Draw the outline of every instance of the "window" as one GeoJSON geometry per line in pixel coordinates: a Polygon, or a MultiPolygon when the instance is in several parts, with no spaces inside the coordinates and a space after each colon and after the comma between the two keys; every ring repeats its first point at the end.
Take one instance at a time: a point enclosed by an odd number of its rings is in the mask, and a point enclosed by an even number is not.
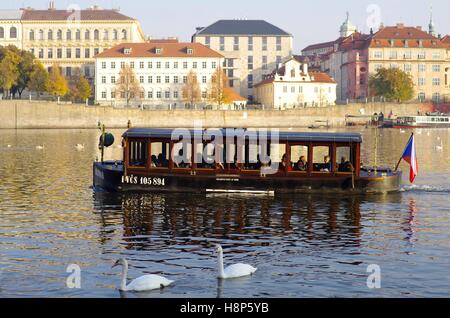
{"type": "Polygon", "coordinates": [[[253,37],[248,37],[248,51],[253,51],[253,37]]]}
{"type": "Polygon", "coordinates": [[[145,65],[145,63],[144,62],[140,62],[139,65],[140,65],[140,69],[144,69],[145,65]]]}
{"type": "Polygon", "coordinates": [[[102,82],[102,84],[106,84],[106,76],[102,76],[101,80],[102,82]]]}
{"type": "Polygon", "coordinates": [[[143,84],[144,84],[145,81],[144,76],[140,76],[140,83],[143,84]]]}
{"type": "Polygon", "coordinates": [[[419,101],[423,101],[421,102],[425,101],[426,97],[425,93],[424,92],[420,92],[418,96],[419,101]]]}
{"type": "Polygon", "coordinates": [[[435,72],[440,72],[441,70],[441,69],[440,65],[432,65],[432,71],[435,72]]]}
{"type": "MultiPolygon", "coordinates": [[[[33,30],[30,30],[29,35],[29,39],[32,41],[36,40],[35,39],[35,34],[33,30]]],[[[1,33],[1,29],[0,31],[1,33]]]]}
{"type": "Polygon", "coordinates": [[[170,76],[165,76],[165,83],[168,84],[170,83],[170,76]]]}
{"type": "Polygon", "coordinates": [[[202,68],[205,69],[207,68],[207,62],[202,62],[202,68]]]}
{"type": "Polygon", "coordinates": [[[249,89],[253,88],[253,75],[251,74],[250,73],[247,77],[248,87],[249,89]]]}
{"type": "Polygon", "coordinates": [[[100,39],[99,30],[94,30],[94,40],[99,40],[100,39]]]}
{"type": "Polygon", "coordinates": [[[418,59],[425,59],[426,57],[426,53],[424,52],[420,52],[418,55],[418,59]]]}
{"type": "Polygon", "coordinates": [[[157,62],[156,64],[156,68],[159,69],[161,69],[161,62],[157,62]]]}
{"type": "Polygon", "coordinates": [[[299,86],[299,93],[303,93],[303,86],[299,86]]]}
{"type": "Polygon", "coordinates": [[[212,69],[216,69],[217,67],[217,63],[216,62],[212,62],[212,69]]]}
{"type": "Polygon", "coordinates": [[[389,58],[392,59],[397,59],[397,51],[390,51],[389,58]]]}
{"type": "Polygon", "coordinates": [[[15,27],[11,27],[10,32],[10,38],[15,39],[17,38],[17,28],[15,27]]]}
{"type": "Polygon", "coordinates": [[[193,50],[192,48],[188,48],[187,50],[187,54],[190,55],[192,55],[194,51],[193,50]]]}
{"type": "Polygon", "coordinates": [[[412,65],[410,64],[404,64],[404,71],[407,72],[411,72],[412,70],[412,65]]]}
{"type": "Polygon", "coordinates": [[[262,49],[263,51],[267,51],[267,37],[263,37],[262,40],[262,49]]]}
{"type": "Polygon", "coordinates": [[[62,58],[63,54],[63,52],[61,48],[58,48],[57,51],[57,58],[60,59],[62,58]]]}
{"type": "Polygon", "coordinates": [[[438,53],[434,52],[436,53],[432,53],[432,59],[436,60],[441,59],[441,55],[442,54],[438,53]]]}
{"type": "Polygon", "coordinates": [[[169,143],[156,142],[152,142],[154,143],[151,143],[151,168],[168,168],[169,166],[169,143]]]}
{"type": "Polygon", "coordinates": [[[432,81],[432,85],[435,86],[440,86],[440,78],[433,78],[432,81]]]}
{"type": "Polygon", "coordinates": [[[89,58],[90,56],[90,50],[91,49],[87,48],[85,50],[85,58],[89,58]]]}
{"type": "Polygon", "coordinates": [[[295,93],[296,91],[295,86],[292,86],[291,89],[291,93],[295,93]]]}
{"type": "Polygon", "coordinates": [[[178,76],[174,76],[173,81],[173,83],[178,84],[179,82],[179,77],[178,76]]]}
{"type": "Polygon", "coordinates": [[[66,51],[66,58],[71,58],[72,56],[72,49],[71,48],[67,48],[66,51]]]}
{"type": "Polygon", "coordinates": [[[426,65],[424,64],[419,64],[418,67],[418,72],[426,72],[426,65]]]}
{"type": "Polygon", "coordinates": [[[149,99],[153,99],[153,90],[149,90],[147,93],[148,100],[149,99]]]}
{"type": "Polygon", "coordinates": [[[107,97],[107,92],[106,91],[102,91],[102,99],[106,99],[107,97]]]}
{"type": "Polygon", "coordinates": [[[282,49],[282,41],[281,37],[277,37],[276,40],[276,49],[277,51],[281,51],[282,49]]]}
{"type": "Polygon", "coordinates": [[[205,38],[205,47],[206,45],[209,49],[210,45],[210,37],[208,36],[206,37],[205,38]]]}
{"type": "Polygon", "coordinates": [[[115,69],[116,67],[116,62],[111,62],[111,69],[115,69]]]}
{"type": "Polygon", "coordinates": [[[57,40],[62,40],[62,30],[58,30],[57,33],[57,40]]]}
{"type": "Polygon", "coordinates": [[[76,48],[76,58],[81,58],[81,49],[80,48],[76,48]]]}
{"type": "Polygon", "coordinates": [[[121,64],[121,69],[124,69],[126,64],[126,63],[122,61],[121,64]]]}
{"type": "Polygon", "coordinates": [[[202,91],[202,98],[205,99],[207,98],[207,91],[203,90],[205,91],[202,91]]]}
{"type": "Polygon", "coordinates": [[[161,83],[161,76],[157,76],[156,82],[159,83],[161,83]]]}
{"type": "Polygon", "coordinates": [[[411,59],[412,55],[411,52],[405,52],[404,55],[404,59],[411,59]]]}
{"type": "Polygon", "coordinates": [[[126,40],[127,38],[127,32],[124,28],[122,31],[122,40],[126,40]]]}
{"type": "Polygon", "coordinates": [[[2,27],[0,27],[0,38],[3,39],[5,37],[4,32],[4,28],[2,27]]]}
{"type": "Polygon", "coordinates": [[[297,145],[295,146],[291,146],[291,157],[290,161],[291,161],[293,167],[293,171],[302,172],[306,173],[308,170],[308,146],[301,145],[297,145]]]}
{"type": "Polygon", "coordinates": [[[287,86],[283,86],[283,93],[287,93],[288,91],[288,87],[287,86]]]}
{"type": "Polygon", "coordinates": [[[165,91],[165,99],[170,99],[170,91],[165,91]]]}
{"type": "Polygon", "coordinates": [[[113,40],[118,40],[118,31],[117,30],[113,30],[113,40]]]}
{"type": "Polygon", "coordinates": [[[220,51],[225,51],[225,37],[220,37],[220,51]]]}
{"type": "Polygon", "coordinates": [[[178,99],[179,97],[179,92],[178,91],[174,91],[173,93],[173,97],[174,99],[178,99]]]}
{"type": "Polygon", "coordinates": [[[183,62],[183,69],[187,69],[188,67],[188,62],[183,62]]]}
{"type": "Polygon", "coordinates": [[[375,51],[374,54],[374,58],[377,59],[382,59],[383,57],[383,52],[381,51],[375,51]]]}
{"type": "Polygon", "coordinates": [[[66,70],[66,76],[68,76],[68,77],[72,76],[72,67],[67,67],[66,70]]]}
{"type": "Polygon", "coordinates": [[[76,39],[77,40],[81,40],[81,32],[82,31],[78,30],[77,29],[75,37],[76,39]]]}
{"type": "Polygon", "coordinates": [[[68,40],[68,41],[72,40],[72,34],[70,30],[69,29],[66,33],[66,40],[68,40]]]}
{"type": "Polygon", "coordinates": [[[262,56],[262,68],[263,70],[267,70],[268,69],[267,60],[267,56],[262,56]]]}
{"type": "Polygon", "coordinates": [[[50,30],[49,29],[47,37],[48,39],[49,40],[53,40],[53,32],[54,31],[50,30]]]}
{"type": "Polygon", "coordinates": [[[170,62],[166,62],[165,64],[165,68],[168,69],[170,68],[170,62]]]}
{"type": "Polygon", "coordinates": [[[433,101],[437,103],[440,102],[440,93],[433,93],[432,98],[433,101]]]}
{"type": "Polygon", "coordinates": [[[233,40],[233,49],[234,51],[238,51],[240,46],[240,38],[237,36],[235,36],[233,40]]]}
{"type": "Polygon", "coordinates": [[[150,62],[148,62],[148,68],[151,69],[153,68],[153,64],[150,60],[150,62]]]}
{"type": "Polygon", "coordinates": [[[173,67],[174,69],[178,69],[178,64],[179,66],[178,62],[174,62],[173,67]]]}
{"type": "Polygon", "coordinates": [[[130,68],[133,69],[135,68],[135,63],[134,62],[130,62],[130,68]]]}
{"type": "Polygon", "coordinates": [[[101,63],[102,69],[106,69],[106,62],[103,62],[101,63]]]}
{"type": "Polygon", "coordinates": [[[111,91],[111,99],[115,99],[116,95],[115,91],[111,91]]]}
{"type": "Polygon", "coordinates": [[[99,53],[99,48],[94,48],[94,56],[98,55],[99,53]]]}
{"type": "Polygon", "coordinates": [[[341,146],[336,148],[336,155],[337,167],[336,165],[337,172],[342,173],[352,173],[354,169],[355,165],[355,159],[350,146],[341,146]]]}
{"type": "Polygon", "coordinates": [[[90,32],[91,31],[87,30],[85,32],[85,40],[90,40],[90,32]]]}
{"type": "Polygon", "coordinates": [[[44,57],[44,50],[43,49],[39,49],[38,55],[40,59],[43,59],[44,57]]]}
{"type": "Polygon", "coordinates": [[[332,172],[332,167],[331,156],[330,147],[326,146],[317,146],[313,147],[313,157],[314,161],[313,166],[313,171],[316,172],[322,172],[327,173],[332,172]]]}
{"type": "Polygon", "coordinates": [[[39,30],[39,40],[42,41],[44,40],[44,31],[43,30],[39,30]]]}
{"type": "Polygon", "coordinates": [[[193,62],[193,69],[197,69],[197,62],[193,62]]]}
{"type": "Polygon", "coordinates": [[[418,78],[418,86],[425,86],[426,82],[425,78],[418,78]]]}
{"type": "Polygon", "coordinates": [[[207,76],[202,76],[202,83],[205,84],[207,83],[207,76]]]}
{"type": "Polygon", "coordinates": [[[142,167],[142,168],[147,166],[148,149],[148,145],[146,141],[130,141],[129,144],[129,163],[128,163],[130,167],[142,167]]]}
{"type": "Polygon", "coordinates": [[[148,76],[148,82],[149,84],[153,83],[153,77],[152,76],[148,76]]]}
{"type": "Polygon", "coordinates": [[[49,48],[51,49],[48,49],[48,57],[47,55],[48,59],[52,59],[53,57],[53,49],[49,48]]]}
{"type": "Polygon", "coordinates": [[[111,76],[111,83],[114,84],[116,83],[116,77],[115,76],[111,76]]]}
{"type": "Polygon", "coordinates": [[[186,84],[187,82],[187,76],[183,76],[183,83],[186,84]]]}
{"type": "Polygon", "coordinates": [[[253,56],[248,56],[248,68],[249,70],[253,70],[253,56]]]}
{"type": "Polygon", "coordinates": [[[104,30],[103,36],[103,40],[109,40],[109,34],[108,30],[104,30]]]}

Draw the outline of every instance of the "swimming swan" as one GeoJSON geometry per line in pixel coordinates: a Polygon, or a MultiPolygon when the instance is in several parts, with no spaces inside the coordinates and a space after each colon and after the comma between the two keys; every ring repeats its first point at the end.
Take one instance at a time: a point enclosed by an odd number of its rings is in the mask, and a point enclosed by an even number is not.
{"type": "Polygon", "coordinates": [[[132,281],[127,285],[128,264],[127,260],[121,258],[111,267],[122,266],[122,275],[121,284],[119,290],[122,291],[138,291],[136,292],[148,291],[157,289],[161,289],[168,286],[174,282],[163,277],[156,275],[145,275],[138,278],[132,281]]]}
{"type": "Polygon", "coordinates": [[[39,150],[44,150],[45,149],[45,145],[43,144],[44,145],[40,145],[36,146],[36,149],[39,150]]]}
{"type": "Polygon", "coordinates": [[[223,250],[221,245],[216,245],[216,250],[218,254],[218,279],[228,279],[242,277],[252,275],[258,269],[246,264],[240,264],[242,263],[231,265],[224,269],[223,260],[223,250]]]}
{"type": "Polygon", "coordinates": [[[83,144],[79,144],[75,145],[75,148],[79,151],[83,151],[85,149],[85,145],[83,144]]]}

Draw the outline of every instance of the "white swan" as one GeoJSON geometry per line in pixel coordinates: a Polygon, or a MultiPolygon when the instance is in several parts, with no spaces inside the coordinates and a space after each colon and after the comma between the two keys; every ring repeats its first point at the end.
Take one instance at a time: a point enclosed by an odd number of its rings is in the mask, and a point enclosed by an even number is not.
{"type": "Polygon", "coordinates": [[[242,263],[231,265],[224,269],[223,260],[223,250],[221,245],[216,245],[216,250],[218,254],[218,279],[226,279],[237,278],[251,275],[256,272],[257,268],[252,267],[251,265],[245,264],[240,264],[242,263]]]}
{"type": "Polygon", "coordinates": [[[111,267],[122,266],[122,275],[121,284],[119,289],[122,291],[138,291],[136,292],[148,291],[157,289],[161,289],[168,286],[174,282],[163,277],[156,275],[145,275],[135,279],[127,285],[128,264],[127,260],[121,258],[111,267]]]}
{"type": "Polygon", "coordinates": [[[83,151],[85,149],[85,145],[83,144],[78,144],[74,147],[79,151],[83,151]]]}
{"type": "Polygon", "coordinates": [[[407,132],[405,130],[401,129],[400,132],[401,134],[405,134],[407,132]]]}
{"type": "Polygon", "coordinates": [[[45,145],[39,145],[35,147],[37,148],[35,149],[40,150],[44,150],[45,149],[45,145]]]}
{"type": "Polygon", "coordinates": [[[8,144],[7,147],[8,148],[12,148],[12,145],[8,144]]]}

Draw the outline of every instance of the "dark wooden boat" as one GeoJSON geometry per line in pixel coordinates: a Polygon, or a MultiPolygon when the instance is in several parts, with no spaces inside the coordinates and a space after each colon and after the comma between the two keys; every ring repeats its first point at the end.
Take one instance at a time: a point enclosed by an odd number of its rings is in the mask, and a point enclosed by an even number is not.
{"type": "Polygon", "coordinates": [[[281,132],[274,137],[258,131],[225,129],[202,131],[184,130],[183,138],[178,131],[164,129],[130,129],[123,134],[123,160],[116,161],[94,162],[93,169],[94,188],[114,192],[186,192],[272,194],[283,193],[327,193],[334,194],[385,193],[399,191],[401,183],[401,171],[395,172],[388,168],[373,168],[361,167],[360,156],[362,136],[356,133],[281,132]],[[265,155],[270,156],[270,160],[265,160],[265,155]]]}

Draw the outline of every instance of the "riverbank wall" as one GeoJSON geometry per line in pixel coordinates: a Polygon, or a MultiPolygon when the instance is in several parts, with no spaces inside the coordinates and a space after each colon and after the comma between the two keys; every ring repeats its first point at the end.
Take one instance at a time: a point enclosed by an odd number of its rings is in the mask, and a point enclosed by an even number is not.
{"type": "Polygon", "coordinates": [[[359,116],[363,114],[368,115],[382,112],[387,116],[391,111],[396,116],[415,115],[418,111],[423,112],[435,111],[435,107],[431,104],[411,103],[406,104],[386,103],[375,103],[340,105],[324,108],[308,108],[285,110],[148,110],[79,105],[61,105],[52,102],[24,101],[9,100],[0,102],[0,129],[90,129],[97,128],[100,122],[110,128],[126,128],[129,122],[134,127],[157,128],[188,128],[196,126],[207,128],[217,127],[270,128],[299,128],[328,123],[332,127],[341,127],[346,125],[346,115],[359,116]]]}

